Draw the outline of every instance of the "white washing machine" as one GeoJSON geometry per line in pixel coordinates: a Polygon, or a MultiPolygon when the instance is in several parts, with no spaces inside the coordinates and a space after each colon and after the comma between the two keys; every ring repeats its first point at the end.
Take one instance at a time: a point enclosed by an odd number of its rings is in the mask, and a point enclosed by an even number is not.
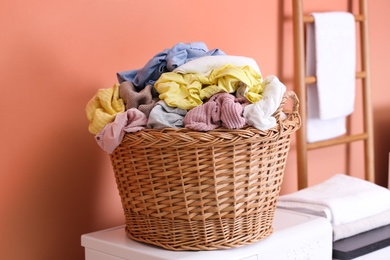
{"type": "Polygon", "coordinates": [[[172,251],[132,240],[127,237],[123,226],[116,227],[109,229],[82,235],[81,239],[81,243],[85,250],[85,260],[199,260],[293,260],[300,259],[327,260],[332,259],[332,226],[326,219],[318,217],[281,209],[277,209],[275,213],[273,226],[274,230],[273,234],[263,240],[253,244],[242,247],[222,250],[202,251],[172,251]]]}

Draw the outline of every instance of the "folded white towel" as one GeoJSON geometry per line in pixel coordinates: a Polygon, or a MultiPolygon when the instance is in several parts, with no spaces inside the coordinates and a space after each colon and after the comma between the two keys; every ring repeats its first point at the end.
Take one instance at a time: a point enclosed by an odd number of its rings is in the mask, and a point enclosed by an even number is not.
{"type": "Polygon", "coordinates": [[[264,90],[262,94],[262,99],[255,103],[251,104],[245,106],[243,114],[247,124],[255,127],[260,130],[267,130],[277,125],[276,119],[273,115],[280,105],[281,102],[286,89],[285,85],[279,81],[277,77],[273,75],[269,75],[264,80],[264,90]]]}
{"type": "Polygon", "coordinates": [[[333,228],[333,240],[335,241],[362,233],[379,227],[385,226],[390,224],[390,209],[381,213],[353,222],[341,225],[335,226],[333,228]]]}
{"type": "Polygon", "coordinates": [[[383,220],[383,215],[390,211],[390,190],[370,182],[354,177],[349,176],[342,174],[337,174],[332,177],[318,184],[298,191],[290,194],[279,196],[277,207],[290,209],[301,212],[322,216],[328,219],[333,226],[335,232],[339,232],[335,238],[351,236],[362,230],[366,231],[372,229],[388,224],[389,223],[383,220]],[[381,221],[372,221],[372,219],[382,219],[381,221]]]}
{"type": "Polygon", "coordinates": [[[345,122],[345,117],[351,114],[354,110],[356,78],[355,80],[356,68],[356,32],[354,16],[350,13],[346,12],[325,12],[323,13],[313,13],[314,23],[307,24],[307,74],[316,76],[317,80],[316,84],[308,86],[307,98],[308,102],[308,111],[307,138],[308,142],[312,142],[324,140],[342,135],[346,133],[345,122]]]}
{"type": "Polygon", "coordinates": [[[227,55],[216,55],[212,56],[205,56],[194,59],[180,66],[172,71],[181,74],[194,73],[201,74],[206,76],[209,75],[212,70],[220,68],[225,65],[228,64],[235,66],[250,66],[257,72],[261,75],[260,69],[259,69],[258,65],[254,59],[248,57],[227,55]]]}

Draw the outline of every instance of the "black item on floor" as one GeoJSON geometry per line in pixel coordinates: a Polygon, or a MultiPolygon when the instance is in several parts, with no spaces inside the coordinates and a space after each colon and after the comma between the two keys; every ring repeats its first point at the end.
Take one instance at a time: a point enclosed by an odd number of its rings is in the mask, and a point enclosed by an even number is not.
{"type": "Polygon", "coordinates": [[[336,241],[333,244],[333,259],[346,260],[352,259],[375,251],[381,249],[385,247],[390,246],[390,225],[389,225],[371,230],[354,236],[336,241]]]}

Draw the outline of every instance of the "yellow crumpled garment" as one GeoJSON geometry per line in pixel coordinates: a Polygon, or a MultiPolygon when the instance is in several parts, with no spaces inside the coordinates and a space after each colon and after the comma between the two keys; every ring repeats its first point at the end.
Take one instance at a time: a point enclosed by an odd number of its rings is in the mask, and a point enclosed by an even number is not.
{"type": "Polygon", "coordinates": [[[190,73],[186,74],[181,74],[173,72],[167,72],[162,74],[156,82],[154,86],[159,94],[160,100],[164,100],[168,106],[181,108],[187,110],[202,104],[202,99],[200,98],[200,94],[202,87],[202,85],[207,84],[207,85],[211,84],[207,77],[203,76],[200,74],[194,74],[190,73]]]}
{"type": "Polygon", "coordinates": [[[174,72],[169,72],[163,73],[154,85],[159,94],[159,98],[165,101],[170,107],[178,107],[187,110],[191,109],[202,104],[204,100],[209,98],[215,94],[222,92],[233,93],[237,90],[240,82],[244,83],[247,86],[246,97],[252,104],[263,98],[261,94],[264,89],[262,76],[250,66],[244,66],[240,67],[228,64],[210,72],[209,76],[204,76],[200,74],[193,73],[181,74],[174,72]]]}
{"type": "Polygon", "coordinates": [[[113,87],[104,89],[99,89],[96,94],[88,103],[86,107],[86,111],[87,117],[90,122],[88,129],[90,133],[97,135],[107,124],[113,122],[115,118],[116,114],[125,112],[125,105],[123,101],[119,96],[119,83],[113,85],[113,87]]]}

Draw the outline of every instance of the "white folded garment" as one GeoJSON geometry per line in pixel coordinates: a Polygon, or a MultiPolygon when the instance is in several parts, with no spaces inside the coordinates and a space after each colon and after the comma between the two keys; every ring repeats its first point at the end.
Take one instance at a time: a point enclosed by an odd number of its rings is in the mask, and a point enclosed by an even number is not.
{"type": "Polygon", "coordinates": [[[356,32],[354,16],[350,13],[346,12],[325,12],[321,13],[313,13],[314,22],[307,25],[307,75],[316,76],[317,82],[308,86],[307,98],[308,102],[307,106],[308,112],[307,135],[307,141],[312,142],[324,140],[336,137],[346,133],[345,122],[345,117],[351,114],[354,110],[356,78],[355,80],[356,68],[356,32]]]}
{"type": "Polygon", "coordinates": [[[254,59],[248,57],[227,55],[215,55],[213,56],[205,56],[194,59],[184,64],[173,70],[173,72],[182,74],[193,73],[201,74],[206,76],[209,75],[212,70],[220,68],[225,65],[228,64],[235,66],[250,66],[257,72],[261,75],[260,69],[259,69],[258,65],[254,59]]]}
{"type": "Polygon", "coordinates": [[[337,174],[332,177],[318,184],[298,191],[290,194],[280,196],[278,200],[278,207],[315,215],[322,216],[328,219],[334,228],[334,238],[339,239],[351,236],[357,234],[356,232],[364,232],[390,223],[385,217],[389,215],[390,207],[390,190],[370,182],[354,177],[349,176],[342,174],[337,174]]]}
{"type": "Polygon", "coordinates": [[[279,81],[277,77],[273,75],[269,75],[264,80],[264,90],[262,94],[262,99],[255,103],[251,104],[245,106],[243,114],[247,124],[255,127],[260,130],[267,130],[275,126],[277,122],[275,117],[273,115],[279,107],[286,89],[285,85],[279,81]]]}

